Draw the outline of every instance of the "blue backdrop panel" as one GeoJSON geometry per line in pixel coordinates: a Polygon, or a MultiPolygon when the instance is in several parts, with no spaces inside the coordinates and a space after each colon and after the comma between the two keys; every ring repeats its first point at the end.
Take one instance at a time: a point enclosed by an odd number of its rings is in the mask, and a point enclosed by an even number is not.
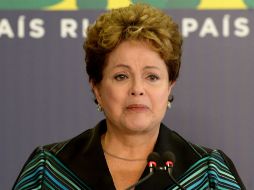
{"type": "MultiPolygon", "coordinates": [[[[0,175],[0,189],[10,189],[22,166],[30,153],[36,146],[68,139],[95,125],[104,116],[97,112],[84,68],[84,57],[82,47],[84,37],[83,30],[103,11],[89,10],[77,11],[48,12],[42,11],[0,11],[0,151],[0,162],[2,171],[0,175]]],[[[253,10],[237,11],[207,11],[185,10],[167,10],[179,24],[184,36],[184,42],[182,68],[179,79],[173,91],[175,99],[164,120],[165,124],[177,131],[192,142],[209,147],[222,149],[229,155],[234,162],[248,189],[254,189],[252,173],[252,164],[254,160],[254,154],[252,142],[254,131],[253,124],[254,90],[253,86],[254,76],[253,52],[254,46],[254,23],[253,10]]]]}

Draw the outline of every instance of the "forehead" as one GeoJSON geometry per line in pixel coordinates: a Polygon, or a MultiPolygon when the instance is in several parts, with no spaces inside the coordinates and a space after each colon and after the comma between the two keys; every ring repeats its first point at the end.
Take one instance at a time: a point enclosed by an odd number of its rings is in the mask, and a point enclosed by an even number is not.
{"type": "Polygon", "coordinates": [[[158,66],[158,67],[162,66],[166,67],[164,60],[161,58],[160,54],[155,51],[149,43],[141,41],[123,41],[108,55],[107,62],[107,66],[110,67],[118,67],[118,65],[127,65],[131,67],[136,65],[143,66],[158,66]]]}

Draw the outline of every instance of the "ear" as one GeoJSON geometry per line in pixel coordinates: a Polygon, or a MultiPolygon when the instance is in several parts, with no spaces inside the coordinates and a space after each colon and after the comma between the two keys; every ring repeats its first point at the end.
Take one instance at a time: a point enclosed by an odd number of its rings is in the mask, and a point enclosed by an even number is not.
{"type": "Polygon", "coordinates": [[[96,86],[93,82],[89,82],[94,95],[95,95],[95,97],[98,103],[101,105],[102,102],[101,99],[100,91],[98,83],[96,86]]]}

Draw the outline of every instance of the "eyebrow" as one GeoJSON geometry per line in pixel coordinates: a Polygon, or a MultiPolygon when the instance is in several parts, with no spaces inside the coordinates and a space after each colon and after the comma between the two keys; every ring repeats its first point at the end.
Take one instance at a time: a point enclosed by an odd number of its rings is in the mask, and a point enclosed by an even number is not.
{"type": "MultiPolygon", "coordinates": [[[[121,67],[119,68],[123,67],[129,69],[130,69],[132,68],[128,65],[123,64],[119,64],[113,67],[116,68],[118,68],[121,67]]],[[[155,69],[160,70],[159,67],[153,66],[146,66],[145,65],[144,70],[149,69],[155,69]]]]}
{"type": "Polygon", "coordinates": [[[130,69],[130,66],[128,65],[122,64],[118,64],[113,67],[115,68],[122,67],[130,69]]]}

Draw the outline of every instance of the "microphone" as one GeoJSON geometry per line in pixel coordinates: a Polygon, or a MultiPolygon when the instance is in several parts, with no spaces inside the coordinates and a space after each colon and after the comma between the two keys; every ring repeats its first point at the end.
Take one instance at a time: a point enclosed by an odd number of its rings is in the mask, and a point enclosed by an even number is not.
{"type": "Polygon", "coordinates": [[[185,190],[185,188],[181,186],[173,176],[172,173],[175,160],[175,156],[172,152],[168,151],[167,151],[163,153],[162,158],[164,162],[170,178],[181,190],[185,190]]]}
{"type": "Polygon", "coordinates": [[[149,154],[147,159],[148,167],[150,168],[149,172],[150,170],[150,173],[154,172],[154,171],[157,166],[157,164],[160,160],[160,156],[157,152],[153,152],[149,154]]]}
{"type": "Polygon", "coordinates": [[[127,188],[126,189],[126,190],[130,190],[139,185],[148,179],[153,175],[155,170],[157,166],[157,164],[160,160],[160,155],[158,153],[154,152],[153,152],[149,154],[147,160],[148,165],[149,169],[149,174],[147,175],[136,183],[132,185],[127,188]]]}

